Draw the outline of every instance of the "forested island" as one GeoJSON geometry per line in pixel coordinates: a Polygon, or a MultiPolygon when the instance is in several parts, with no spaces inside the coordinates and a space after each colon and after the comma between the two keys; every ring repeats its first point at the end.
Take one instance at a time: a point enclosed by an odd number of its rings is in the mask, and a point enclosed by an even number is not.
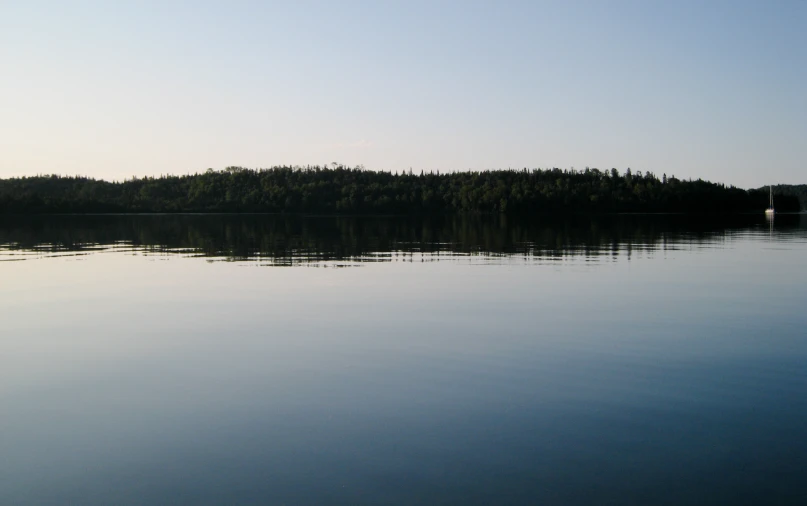
{"type": "MultiPolygon", "coordinates": [[[[0,180],[0,213],[12,214],[59,213],[178,213],[182,212],[352,214],[435,214],[468,213],[527,215],[535,213],[610,213],[614,212],[669,213],[737,213],[762,211],[768,204],[768,189],[747,190],[702,180],[681,180],[672,176],[617,170],[602,171],[595,168],[582,170],[532,169],[442,173],[434,171],[394,173],[353,168],[332,164],[332,166],[278,167],[258,170],[234,167],[190,175],[135,178],[119,182],[53,175],[4,179],[0,180]]],[[[775,189],[777,211],[798,211],[802,207],[796,194],[784,194],[775,189]]]]}
{"type": "MultiPolygon", "coordinates": [[[[778,202],[781,196],[794,196],[799,200],[801,209],[803,211],[807,211],[807,184],[795,185],[781,184],[779,185],[773,185],[772,189],[774,194],[776,207],[779,208],[778,202]]],[[[761,191],[767,190],[767,187],[758,189],[761,191]]]]}

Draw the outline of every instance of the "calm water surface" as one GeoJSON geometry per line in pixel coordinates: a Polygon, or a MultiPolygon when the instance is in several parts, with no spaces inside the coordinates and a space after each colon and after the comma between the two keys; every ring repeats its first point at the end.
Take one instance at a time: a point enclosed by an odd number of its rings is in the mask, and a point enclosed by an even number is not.
{"type": "Polygon", "coordinates": [[[300,218],[261,216],[68,216],[0,219],[0,505],[240,504],[303,505],[417,504],[668,505],[807,504],[807,218],[780,216],[773,225],[755,217],[715,220],[674,217],[621,217],[522,222],[493,219],[300,218]]]}

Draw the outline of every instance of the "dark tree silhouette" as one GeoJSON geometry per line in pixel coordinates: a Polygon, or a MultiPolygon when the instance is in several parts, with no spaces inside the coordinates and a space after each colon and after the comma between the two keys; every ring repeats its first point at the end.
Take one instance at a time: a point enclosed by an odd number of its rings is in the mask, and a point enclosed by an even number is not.
{"type": "MultiPolygon", "coordinates": [[[[760,211],[768,205],[767,193],[756,190],[748,191],[698,179],[685,181],[673,177],[658,179],[654,174],[628,171],[622,176],[616,168],[606,171],[587,168],[583,171],[554,169],[544,170],[504,170],[498,171],[413,174],[412,170],[397,174],[334,165],[330,167],[279,167],[257,170],[234,167],[191,175],[135,178],[121,182],[110,182],[81,177],[41,176],[0,180],[0,213],[208,212],[253,212],[331,214],[407,214],[490,213],[514,215],[561,212],[593,213],[608,212],[659,212],[728,213],[760,211]]],[[[776,206],[778,211],[794,211],[800,208],[796,195],[778,195],[776,206]]]]}

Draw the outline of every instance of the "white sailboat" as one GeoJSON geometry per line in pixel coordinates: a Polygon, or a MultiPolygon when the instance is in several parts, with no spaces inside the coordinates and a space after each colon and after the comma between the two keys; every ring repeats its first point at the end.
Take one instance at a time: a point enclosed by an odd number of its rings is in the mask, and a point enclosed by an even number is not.
{"type": "Polygon", "coordinates": [[[770,199],[769,206],[765,211],[766,216],[773,216],[774,214],[774,208],[772,191],[772,187],[773,186],[769,185],[770,195],[770,199]]]}

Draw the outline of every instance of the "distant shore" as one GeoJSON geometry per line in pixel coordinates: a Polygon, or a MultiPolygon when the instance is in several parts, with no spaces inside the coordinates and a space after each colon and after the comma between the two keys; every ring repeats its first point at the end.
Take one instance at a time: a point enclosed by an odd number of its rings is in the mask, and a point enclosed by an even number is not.
{"type": "MultiPolygon", "coordinates": [[[[566,213],[583,214],[628,213],[696,213],[727,214],[760,212],[768,206],[767,190],[748,190],[702,180],[681,180],[672,176],[624,171],[537,169],[441,173],[437,172],[399,173],[380,172],[342,166],[328,167],[310,166],[306,167],[279,167],[257,170],[234,167],[192,175],[151,178],[135,178],[121,182],[110,182],[82,177],[46,176],[0,179],[0,214],[110,213],[296,213],[318,215],[422,215],[463,213],[521,215],[566,213]]],[[[799,212],[802,207],[797,193],[802,186],[789,186],[790,194],[774,188],[776,212],[799,212]]]]}

